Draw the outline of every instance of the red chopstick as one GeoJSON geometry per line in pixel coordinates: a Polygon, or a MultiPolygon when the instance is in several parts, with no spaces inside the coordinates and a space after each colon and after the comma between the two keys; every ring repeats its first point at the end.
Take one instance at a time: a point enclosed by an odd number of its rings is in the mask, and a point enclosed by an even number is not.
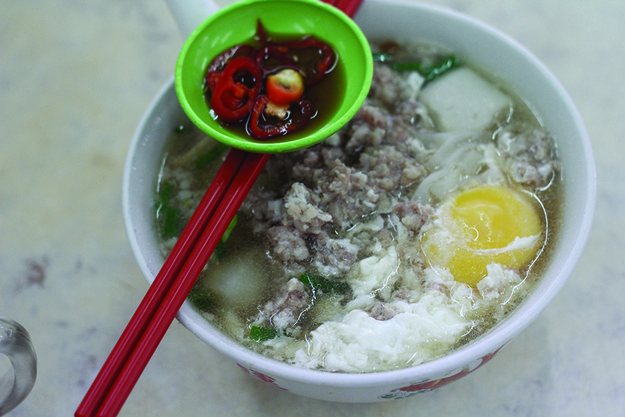
{"type": "Polygon", "coordinates": [[[353,18],[356,13],[364,0],[333,0],[331,4],[332,4],[336,7],[341,10],[347,15],[353,18]]]}
{"type": "MultiPolygon", "coordinates": [[[[232,148],[217,174],[169,256],[95,379],[75,413],[75,417],[113,417],[117,415],[186,298],[201,271],[269,158],[269,155],[248,153],[232,148]]],[[[324,0],[353,17],[363,0],[324,0]]]]}
{"type": "Polygon", "coordinates": [[[207,226],[189,255],[178,275],[143,334],[110,389],[96,415],[98,417],[116,416],[176,315],[215,248],[264,166],[270,155],[264,154],[247,154],[242,166],[216,209],[207,226]]]}
{"type": "MultiPolygon", "coordinates": [[[[200,236],[205,229],[214,230],[213,235],[219,231],[212,227],[207,227],[209,220],[215,219],[214,214],[218,205],[230,187],[239,185],[243,174],[257,175],[265,164],[268,157],[261,158],[256,154],[250,154],[233,148],[228,155],[166,261],[131,319],[75,413],[75,417],[93,417],[135,348],[163,301],[200,236]],[[234,179],[238,171],[239,182],[235,183],[234,179]]],[[[226,228],[231,218],[225,222],[226,228]]],[[[218,242],[223,232],[223,230],[219,235],[218,242]]],[[[149,357],[144,361],[147,364],[149,357]]],[[[237,203],[239,207],[242,201],[237,203]]],[[[227,204],[231,208],[233,204],[227,204]]]]}

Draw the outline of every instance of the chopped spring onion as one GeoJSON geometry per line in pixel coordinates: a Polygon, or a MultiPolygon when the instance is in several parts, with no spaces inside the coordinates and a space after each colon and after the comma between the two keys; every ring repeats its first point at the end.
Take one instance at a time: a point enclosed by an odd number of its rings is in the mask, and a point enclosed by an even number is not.
{"type": "Polygon", "coordinates": [[[181,214],[179,209],[170,205],[171,196],[173,192],[174,186],[170,183],[162,183],[159,188],[156,211],[157,211],[157,216],[161,221],[161,225],[160,230],[162,237],[166,239],[177,235],[181,214]]]}
{"type": "Polygon", "coordinates": [[[448,56],[430,65],[425,65],[420,62],[396,62],[391,64],[391,68],[396,71],[402,72],[407,71],[417,71],[424,77],[426,81],[430,81],[453,68],[457,67],[459,64],[459,60],[454,56],[448,56]]]}
{"type": "Polygon", "coordinates": [[[235,215],[224,233],[221,240],[223,242],[227,241],[227,240],[232,232],[237,223],[238,217],[239,216],[235,215]]]}
{"type": "Polygon", "coordinates": [[[430,81],[449,70],[458,66],[460,62],[456,56],[447,56],[429,65],[426,65],[422,62],[412,61],[404,62],[395,60],[393,55],[388,53],[373,53],[373,60],[377,62],[385,62],[390,63],[392,69],[399,72],[417,71],[424,77],[426,81],[430,81]]]}
{"type": "Polygon", "coordinates": [[[229,148],[226,144],[218,143],[207,152],[201,156],[196,159],[195,163],[196,169],[202,169],[214,162],[218,158],[229,148]]]}
{"type": "Polygon", "coordinates": [[[333,292],[339,294],[345,294],[349,291],[350,287],[348,283],[343,281],[333,280],[311,275],[306,273],[300,274],[299,280],[307,286],[313,289],[318,289],[325,293],[333,292]]]}
{"type": "Polygon", "coordinates": [[[373,61],[378,62],[386,62],[393,61],[393,56],[392,54],[379,52],[379,53],[372,53],[373,61]]]}
{"type": "Polygon", "coordinates": [[[192,289],[188,295],[188,299],[193,306],[202,311],[207,311],[211,309],[214,305],[214,301],[210,294],[204,292],[196,289],[192,289]]]}
{"type": "Polygon", "coordinates": [[[161,233],[164,238],[170,238],[176,236],[178,231],[178,226],[180,221],[181,213],[179,209],[175,207],[165,206],[161,209],[162,217],[161,233]]]}
{"type": "Polygon", "coordinates": [[[272,339],[276,337],[278,333],[275,329],[259,326],[252,326],[250,333],[250,339],[260,342],[272,339]]]}
{"type": "Polygon", "coordinates": [[[224,233],[221,239],[218,243],[214,251],[214,252],[219,259],[223,258],[225,256],[226,252],[225,242],[226,242],[233,230],[236,225],[238,217],[235,215],[224,233]]]}

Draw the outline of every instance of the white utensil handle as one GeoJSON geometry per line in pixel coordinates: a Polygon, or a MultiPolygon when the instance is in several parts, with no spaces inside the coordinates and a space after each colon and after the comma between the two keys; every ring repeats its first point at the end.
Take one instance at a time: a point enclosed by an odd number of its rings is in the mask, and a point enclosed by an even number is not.
{"type": "Polygon", "coordinates": [[[165,0],[175,20],[184,39],[186,39],[193,31],[201,23],[208,17],[217,11],[219,8],[218,4],[211,0],[165,0]]]}

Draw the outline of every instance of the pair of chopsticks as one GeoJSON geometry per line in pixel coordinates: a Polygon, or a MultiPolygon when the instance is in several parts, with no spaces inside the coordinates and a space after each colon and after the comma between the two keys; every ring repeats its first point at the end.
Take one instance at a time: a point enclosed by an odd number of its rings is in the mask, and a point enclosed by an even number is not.
{"type": "Polygon", "coordinates": [[[117,415],[170,325],[218,243],[270,156],[266,154],[252,154],[233,148],[228,155],[170,254],[87,393],[76,412],[75,417],[111,417],[117,415]]]}
{"type": "MultiPolygon", "coordinates": [[[[234,216],[271,155],[250,153],[232,148],[170,254],[93,382],[75,413],[75,417],[113,417],[118,414],[140,376],[169,327],[234,216]]],[[[334,5],[353,17],[363,0],[323,0],[334,5]]]]}

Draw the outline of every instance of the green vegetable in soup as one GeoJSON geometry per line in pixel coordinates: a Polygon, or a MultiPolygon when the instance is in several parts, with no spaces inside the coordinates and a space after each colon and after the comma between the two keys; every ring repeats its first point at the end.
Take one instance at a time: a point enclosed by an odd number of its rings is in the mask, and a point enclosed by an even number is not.
{"type": "Polygon", "coordinates": [[[178,230],[181,217],[181,213],[179,209],[170,205],[174,188],[174,186],[170,183],[162,183],[159,190],[157,198],[157,208],[156,206],[157,217],[160,221],[160,230],[162,238],[167,239],[178,235],[179,230],[178,230]]]}
{"type": "Polygon", "coordinates": [[[227,252],[227,251],[223,242],[221,241],[219,241],[216,246],[213,253],[218,259],[221,259],[225,257],[227,252]]]}
{"type": "Polygon", "coordinates": [[[339,294],[345,294],[351,289],[348,283],[343,281],[333,280],[304,273],[300,275],[299,280],[307,286],[314,290],[318,289],[325,293],[329,293],[333,292],[339,294]]]}
{"type": "Polygon", "coordinates": [[[221,143],[217,143],[214,147],[212,147],[209,151],[202,155],[196,160],[195,165],[197,169],[201,169],[206,167],[210,165],[220,157],[228,148],[228,146],[221,143]]]}
{"type": "Polygon", "coordinates": [[[388,53],[377,53],[373,55],[374,61],[390,63],[392,69],[399,72],[406,72],[415,71],[420,73],[424,77],[425,81],[430,81],[452,69],[458,67],[460,63],[459,59],[455,56],[447,56],[442,58],[431,64],[426,64],[420,61],[396,61],[393,55],[388,53]]]}
{"type": "Polygon", "coordinates": [[[380,53],[373,53],[372,55],[374,63],[375,62],[388,62],[393,60],[393,55],[388,53],[378,52],[380,53]]]}
{"type": "Polygon", "coordinates": [[[161,228],[161,233],[164,238],[169,238],[177,236],[178,226],[180,222],[181,214],[180,210],[174,207],[167,206],[163,208],[162,212],[163,214],[163,220],[161,228]]]}
{"type": "Polygon", "coordinates": [[[221,239],[218,243],[214,251],[215,255],[219,258],[223,258],[226,254],[226,250],[225,243],[229,237],[233,230],[236,225],[238,217],[235,215],[223,235],[221,239]]]}
{"type": "Polygon", "coordinates": [[[278,333],[275,329],[261,326],[252,326],[250,333],[250,339],[260,342],[272,339],[276,337],[278,333]]]}
{"type": "Polygon", "coordinates": [[[196,289],[192,289],[189,294],[188,297],[189,302],[197,309],[203,311],[209,311],[214,305],[214,301],[213,297],[209,294],[205,292],[196,289]]]}
{"type": "Polygon", "coordinates": [[[174,185],[168,182],[164,182],[160,184],[158,192],[158,200],[157,202],[159,206],[158,208],[169,205],[172,195],[174,189],[174,185]]]}
{"type": "Polygon", "coordinates": [[[450,56],[440,60],[431,65],[423,65],[422,63],[418,63],[414,66],[409,65],[409,63],[397,63],[391,65],[394,70],[399,71],[409,71],[414,70],[419,72],[424,77],[426,81],[430,81],[452,69],[457,67],[459,63],[458,59],[454,56],[450,56]]]}
{"type": "Polygon", "coordinates": [[[238,215],[235,215],[224,233],[221,240],[222,242],[226,242],[233,230],[237,223],[238,219],[238,215]]]}

